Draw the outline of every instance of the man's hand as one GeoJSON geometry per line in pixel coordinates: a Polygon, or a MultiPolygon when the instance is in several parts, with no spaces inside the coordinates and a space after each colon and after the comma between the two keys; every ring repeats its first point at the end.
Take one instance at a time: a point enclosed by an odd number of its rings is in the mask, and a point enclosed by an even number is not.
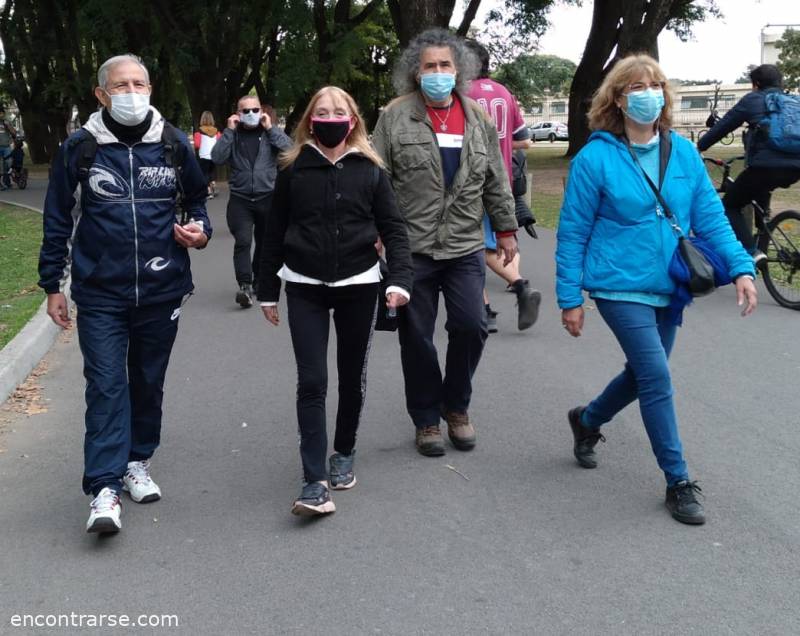
{"type": "Polygon", "coordinates": [[[235,130],[238,125],[240,121],[239,114],[235,113],[228,118],[227,123],[227,127],[232,130],[235,130]]]}
{"type": "Polygon", "coordinates": [[[182,226],[176,223],[174,226],[174,237],[177,242],[184,247],[189,248],[202,248],[207,244],[208,238],[201,227],[195,223],[190,223],[185,226],[182,226]]]}
{"type": "Polygon", "coordinates": [[[262,306],[262,311],[267,321],[276,326],[278,326],[280,321],[279,318],[278,305],[272,306],[262,306]]]}
{"type": "Polygon", "coordinates": [[[260,122],[264,129],[269,130],[272,126],[272,122],[270,117],[262,107],[262,112],[260,122]]]}
{"type": "Polygon", "coordinates": [[[64,293],[57,293],[47,294],[47,313],[51,318],[55,324],[62,328],[67,329],[71,328],[71,323],[67,301],[64,293]]]}
{"type": "Polygon", "coordinates": [[[562,310],[562,326],[574,337],[580,337],[584,323],[584,310],[582,306],[562,310]]]}
{"type": "Polygon", "coordinates": [[[496,241],[497,245],[496,250],[499,259],[503,255],[503,267],[508,266],[513,260],[517,253],[518,249],[516,236],[510,235],[509,236],[497,237],[496,241]]]}
{"type": "Polygon", "coordinates": [[[738,306],[744,305],[741,314],[743,317],[752,314],[755,310],[757,306],[757,290],[753,282],[749,276],[744,275],[737,278],[735,284],[737,295],[737,302],[738,306]]]}
{"type": "Polygon", "coordinates": [[[391,292],[386,295],[386,308],[395,308],[408,304],[408,299],[401,294],[395,292],[391,292]]]}

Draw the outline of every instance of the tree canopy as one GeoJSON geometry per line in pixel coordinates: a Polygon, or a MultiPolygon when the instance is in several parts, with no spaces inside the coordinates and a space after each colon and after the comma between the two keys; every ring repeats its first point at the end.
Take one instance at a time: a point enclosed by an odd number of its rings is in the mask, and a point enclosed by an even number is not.
{"type": "Polygon", "coordinates": [[[776,43],[776,47],[780,50],[777,66],[783,75],[785,88],[795,91],[800,90],[800,31],[792,29],[787,29],[780,40],[776,43]]]}

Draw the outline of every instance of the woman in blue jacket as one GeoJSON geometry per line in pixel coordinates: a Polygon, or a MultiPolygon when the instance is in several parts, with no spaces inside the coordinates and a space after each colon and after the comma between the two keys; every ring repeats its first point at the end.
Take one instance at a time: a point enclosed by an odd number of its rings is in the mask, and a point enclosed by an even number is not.
{"type": "Polygon", "coordinates": [[[679,226],[706,240],[723,260],[735,285],[743,316],[752,313],[757,304],[752,260],[736,239],[726,219],[721,202],[710,181],[698,153],[689,142],[670,130],[673,98],[665,76],[655,60],[642,54],[619,60],[595,94],[588,117],[593,134],[572,163],[560,219],[557,250],[557,293],[564,328],[575,338],[581,335],[584,319],[582,290],[586,290],[623,349],[627,362],[624,368],[590,404],[571,409],[567,415],[574,438],[574,456],[583,468],[596,468],[597,460],[594,448],[599,440],[606,441],[599,429],[636,398],[657,461],[667,480],[666,505],[676,520],[686,523],[703,524],[705,513],[695,494],[701,489],[689,477],[677,428],[668,359],[678,328],[668,309],[675,285],[667,270],[678,240],[643,173],[658,185],[679,226]]]}

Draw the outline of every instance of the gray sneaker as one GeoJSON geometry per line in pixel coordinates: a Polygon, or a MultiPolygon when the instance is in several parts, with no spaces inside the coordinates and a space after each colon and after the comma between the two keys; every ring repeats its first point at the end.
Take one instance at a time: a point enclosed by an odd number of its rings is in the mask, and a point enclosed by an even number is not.
{"type": "Polygon", "coordinates": [[[242,283],[239,290],[236,295],[235,301],[243,308],[250,308],[253,304],[253,292],[250,284],[242,283]]]}
{"type": "Polygon", "coordinates": [[[344,490],[349,489],[356,485],[357,481],[353,470],[355,449],[348,455],[334,453],[329,459],[330,485],[332,489],[339,490],[344,490]]]}

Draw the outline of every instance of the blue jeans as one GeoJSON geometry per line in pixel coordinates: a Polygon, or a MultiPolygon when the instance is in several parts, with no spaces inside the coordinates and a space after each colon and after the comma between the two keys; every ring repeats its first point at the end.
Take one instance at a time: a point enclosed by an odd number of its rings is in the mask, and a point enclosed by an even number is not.
{"type": "Polygon", "coordinates": [[[627,359],[624,370],[609,383],[602,393],[589,404],[583,414],[583,424],[590,428],[597,428],[610,421],[619,412],[638,398],[641,415],[655,456],[669,486],[688,478],[687,466],[684,460],[673,401],[673,391],[668,363],[668,358],[673,346],[677,330],[666,318],[666,309],[637,303],[595,299],[597,308],[619,342],[627,359]]]}
{"type": "Polygon", "coordinates": [[[0,176],[2,179],[2,183],[6,188],[10,188],[11,184],[10,177],[10,166],[8,160],[12,152],[12,148],[9,146],[0,146],[0,176]]]}

